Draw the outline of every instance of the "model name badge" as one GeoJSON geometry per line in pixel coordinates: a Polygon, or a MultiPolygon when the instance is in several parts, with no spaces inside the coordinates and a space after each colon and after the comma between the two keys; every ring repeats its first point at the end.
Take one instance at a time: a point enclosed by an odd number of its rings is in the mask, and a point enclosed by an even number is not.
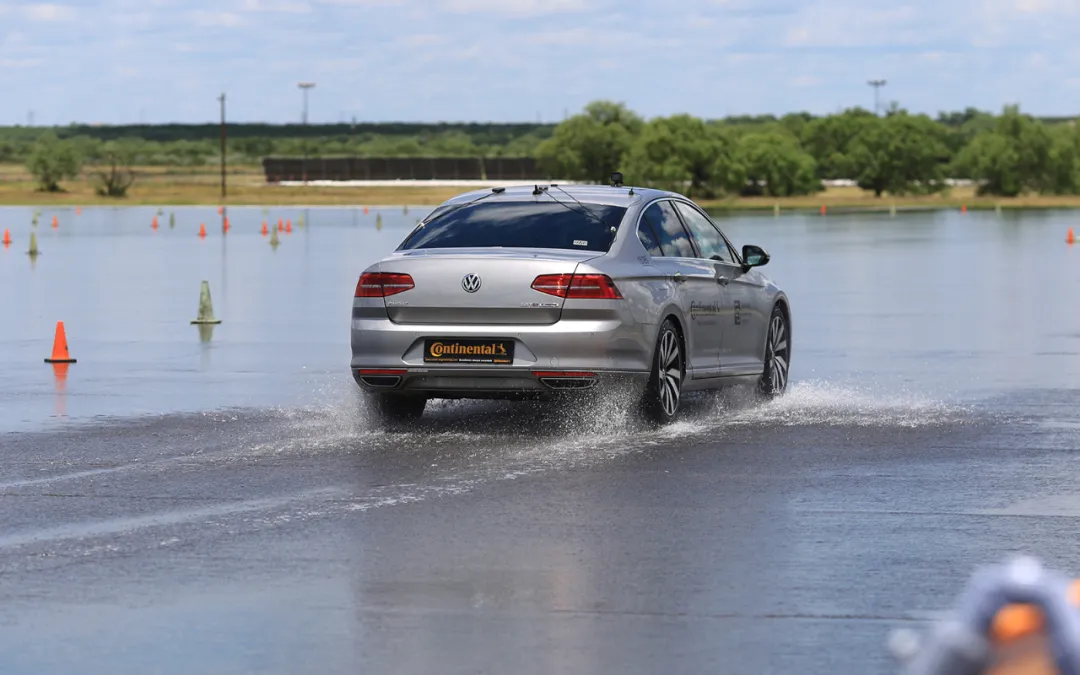
{"type": "Polygon", "coordinates": [[[386,301],[386,306],[407,306],[409,303],[406,301],[386,301]]]}
{"type": "Polygon", "coordinates": [[[527,302],[521,304],[522,307],[529,308],[557,308],[559,307],[558,303],[547,303],[527,302]]]}

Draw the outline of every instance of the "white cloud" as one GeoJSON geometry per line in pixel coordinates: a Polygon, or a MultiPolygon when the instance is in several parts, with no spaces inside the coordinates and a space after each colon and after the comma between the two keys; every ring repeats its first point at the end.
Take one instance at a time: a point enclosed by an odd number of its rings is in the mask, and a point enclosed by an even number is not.
{"type": "Polygon", "coordinates": [[[594,8],[597,3],[591,0],[441,0],[441,8],[449,12],[462,14],[477,13],[488,13],[517,18],[524,18],[555,14],[583,12],[594,8]]]}
{"type": "Polygon", "coordinates": [[[1076,0],[1016,0],[1015,5],[1015,9],[1023,13],[1034,14],[1063,13],[1074,13],[1080,10],[1080,3],[1076,0]]]}
{"type": "Polygon", "coordinates": [[[74,7],[50,3],[36,3],[38,4],[25,5],[21,7],[23,15],[28,19],[32,21],[48,22],[73,20],[77,16],[77,11],[74,7]]]}
{"type": "Polygon", "coordinates": [[[409,47],[420,47],[444,44],[449,40],[445,35],[432,33],[426,33],[424,34],[414,34],[405,36],[399,39],[399,42],[409,47]]]}
{"type": "Polygon", "coordinates": [[[285,13],[309,13],[312,8],[308,2],[287,0],[244,0],[243,11],[250,12],[285,13]]]}
{"type": "Polygon", "coordinates": [[[873,10],[851,0],[819,0],[794,14],[787,23],[788,27],[785,33],[784,44],[791,47],[848,47],[922,44],[932,38],[934,31],[933,15],[924,7],[921,11],[912,5],[891,6],[884,9],[873,10]]]}
{"type": "Polygon", "coordinates": [[[188,15],[196,25],[202,27],[238,27],[244,25],[245,21],[241,15],[234,12],[222,11],[195,10],[188,15]]]}
{"type": "Polygon", "coordinates": [[[44,60],[36,58],[8,58],[0,57],[0,69],[10,70],[27,69],[39,67],[44,65],[44,60]]]}
{"type": "Polygon", "coordinates": [[[405,4],[405,0],[319,0],[322,4],[340,6],[370,7],[393,6],[399,6],[405,4]]]}

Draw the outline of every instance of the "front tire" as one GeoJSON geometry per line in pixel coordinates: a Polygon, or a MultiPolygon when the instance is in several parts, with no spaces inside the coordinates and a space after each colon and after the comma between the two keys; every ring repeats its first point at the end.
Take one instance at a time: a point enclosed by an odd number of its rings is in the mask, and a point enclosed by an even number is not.
{"type": "Polygon", "coordinates": [[[650,375],[644,395],[642,408],[644,416],[648,422],[655,424],[667,424],[676,418],[680,408],[682,388],[686,370],[682,339],[675,324],[671,319],[667,319],[661,326],[658,336],[650,375]]]}
{"type": "Polygon", "coordinates": [[[406,428],[420,420],[427,403],[426,398],[420,397],[385,394],[368,394],[368,407],[375,423],[379,428],[391,430],[398,430],[406,428]]]}
{"type": "Polygon", "coordinates": [[[768,399],[777,398],[785,393],[788,383],[791,348],[790,332],[786,315],[778,304],[773,310],[771,315],[766,339],[764,369],[757,388],[760,395],[768,399]]]}

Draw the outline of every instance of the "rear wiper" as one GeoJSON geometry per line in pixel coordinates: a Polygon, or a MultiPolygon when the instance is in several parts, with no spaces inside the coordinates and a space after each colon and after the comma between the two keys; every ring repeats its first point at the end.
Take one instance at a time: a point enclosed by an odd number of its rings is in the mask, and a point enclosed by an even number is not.
{"type": "Polygon", "coordinates": [[[534,195],[545,194],[558,204],[572,211],[581,213],[601,224],[609,228],[613,233],[617,232],[617,228],[603,220],[571,194],[558,185],[554,186],[569,197],[582,208],[577,209],[555,198],[549,191],[547,187],[541,188],[537,186],[533,193],[534,195]]]}

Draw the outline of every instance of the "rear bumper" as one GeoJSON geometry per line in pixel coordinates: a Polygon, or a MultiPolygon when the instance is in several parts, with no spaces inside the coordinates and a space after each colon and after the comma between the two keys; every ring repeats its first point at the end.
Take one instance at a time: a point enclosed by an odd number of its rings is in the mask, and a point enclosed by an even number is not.
{"type": "Polygon", "coordinates": [[[644,382],[650,369],[656,327],[636,322],[624,302],[600,306],[591,303],[583,308],[565,306],[560,320],[550,324],[401,324],[392,322],[379,306],[367,306],[359,301],[354,306],[351,335],[351,369],[358,384],[364,389],[443,398],[524,398],[579,392],[618,382],[644,382]],[[425,363],[424,354],[425,340],[432,338],[489,338],[514,341],[512,364],[490,365],[470,363],[425,363]]]}
{"type": "MultiPolygon", "coordinates": [[[[499,367],[512,371],[538,370],[647,372],[650,367],[656,327],[634,322],[628,311],[623,309],[603,314],[568,319],[564,310],[564,318],[552,324],[473,325],[457,324],[397,324],[382,316],[356,316],[362,312],[354,310],[351,333],[352,368],[380,369],[434,369],[434,365],[424,362],[424,341],[428,338],[495,338],[514,341],[514,357],[512,365],[499,367]]],[[[439,368],[464,369],[478,369],[475,364],[438,364],[439,368]]]]}
{"type": "Polygon", "coordinates": [[[386,369],[352,368],[353,377],[361,388],[368,391],[439,398],[548,399],[596,390],[610,391],[628,387],[636,389],[643,387],[648,377],[648,372],[537,370],[508,367],[484,368],[480,367],[452,368],[443,366],[435,368],[405,368],[394,370],[386,369]]]}

